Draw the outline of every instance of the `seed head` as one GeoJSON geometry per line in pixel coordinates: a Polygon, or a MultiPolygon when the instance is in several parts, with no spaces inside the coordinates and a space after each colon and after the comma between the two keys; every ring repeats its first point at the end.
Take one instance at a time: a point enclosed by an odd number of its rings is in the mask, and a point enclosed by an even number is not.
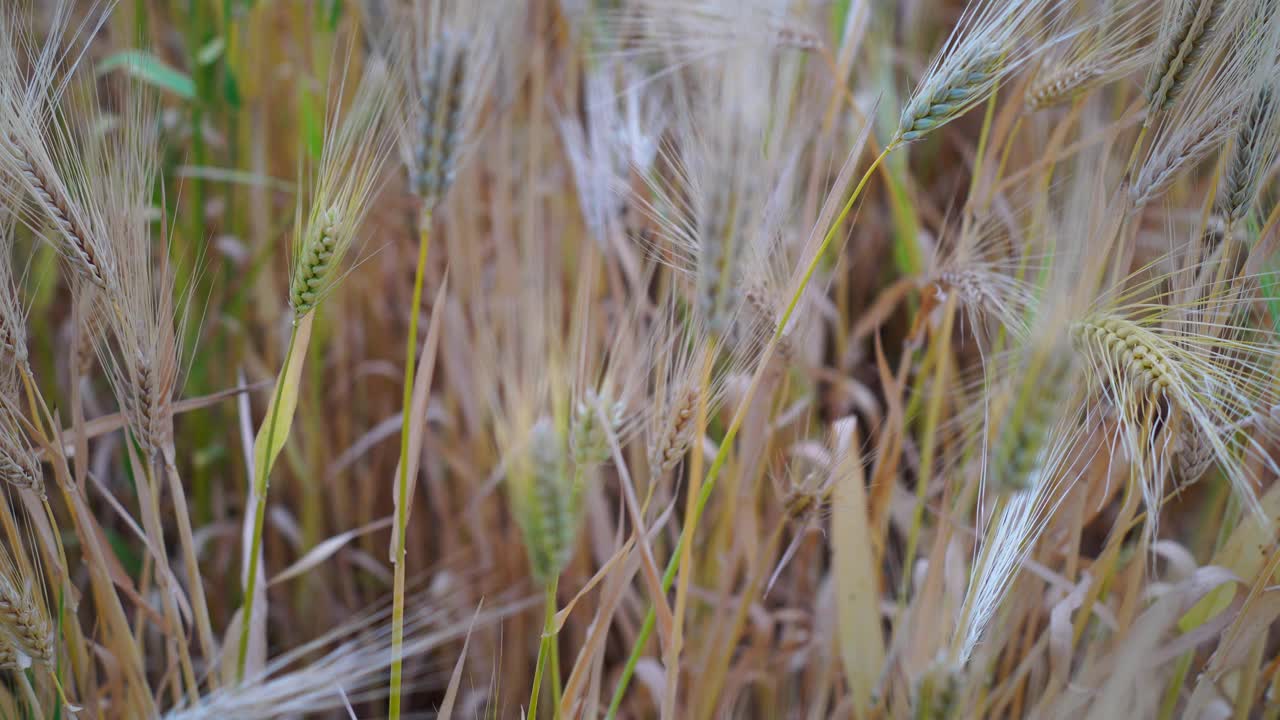
{"type": "Polygon", "coordinates": [[[1264,79],[1265,84],[1258,89],[1235,134],[1234,145],[1224,176],[1218,202],[1219,210],[1229,224],[1236,223],[1248,214],[1257,196],[1264,174],[1268,172],[1280,149],[1280,110],[1277,106],[1277,81],[1274,76],[1264,79]]]}
{"type": "Polygon", "coordinates": [[[465,40],[443,32],[425,53],[426,60],[419,77],[416,143],[410,172],[414,191],[429,210],[437,204],[452,184],[460,146],[465,142],[463,116],[468,89],[466,85],[468,57],[465,40]]]}
{"type": "Polygon", "coordinates": [[[310,227],[301,246],[301,253],[296,264],[290,286],[290,302],[296,317],[300,319],[314,308],[333,279],[336,264],[342,226],[338,208],[330,207],[321,213],[310,227]]]}
{"type": "Polygon", "coordinates": [[[571,556],[579,525],[580,487],[567,468],[564,439],[552,418],[543,416],[530,428],[525,458],[511,471],[513,511],[522,530],[534,580],[543,585],[549,584],[563,571],[571,556]]]}
{"type": "Polygon", "coordinates": [[[387,113],[394,109],[392,79],[385,64],[371,61],[366,64],[354,94],[345,108],[341,108],[345,86],[345,76],[334,89],[314,188],[305,202],[306,212],[300,204],[294,227],[294,264],[288,299],[296,322],[316,308],[336,287],[343,277],[342,264],[372,203],[384,162],[391,150],[395,137],[386,126],[387,113]]]}
{"type": "Polygon", "coordinates": [[[1229,0],[1176,0],[1165,4],[1165,13],[1158,42],[1159,54],[1149,74],[1146,87],[1149,108],[1153,111],[1167,111],[1178,98],[1186,83],[1205,55],[1221,25],[1227,7],[1232,4],[1229,0]]]}
{"type": "Polygon", "coordinates": [[[927,78],[903,110],[895,138],[902,142],[911,142],[920,139],[933,130],[965,112],[990,92],[997,82],[1001,53],[995,47],[976,47],[927,78]]]}
{"type": "Polygon", "coordinates": [[[6,633],[20,652],[37,661],[48,662],[54,658],[54,636],[47,612],[43,606],[42,600],[28,587],[16,585],[15,578],[8,573],[0,573],[0,630],[6,633]]]}

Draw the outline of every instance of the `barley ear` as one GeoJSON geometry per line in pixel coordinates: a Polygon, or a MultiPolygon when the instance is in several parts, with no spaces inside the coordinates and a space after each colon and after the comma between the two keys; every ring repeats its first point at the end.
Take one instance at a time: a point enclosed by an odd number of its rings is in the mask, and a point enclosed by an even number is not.
{"type": "Polygon", "coordinates": [[[1161,34],[1159,54],[1149,74],[1145,91],[1149,109],[1153,111],[1167,111],[1178,98],[1188,79],[1200,61],[1218,29],[1229,0],[1176,0],[1167,5],[1165,23],[1161,34]]]}
{"type": "Polygon", "coordinates": [[[1000,50],[990,46],[980,45],[930,76],[918,90],[904,109],[894,138],[896,142],[903,143],[918,140],[937,128],[962,114],[985,96],[994,87],[1001,58],[1000,50]]]}
{"type": "Polygon", "coordinates": [[[1258,90],[1248,108],[1234,138],[1234,145],[1225,171],[1218,201],[1219,209],[1229,225],[1239,221],[1251,210],[1264,175],[1274,161],[1280,141],[1280,124],[1274,83],[1270,82],[1258,90]]]}

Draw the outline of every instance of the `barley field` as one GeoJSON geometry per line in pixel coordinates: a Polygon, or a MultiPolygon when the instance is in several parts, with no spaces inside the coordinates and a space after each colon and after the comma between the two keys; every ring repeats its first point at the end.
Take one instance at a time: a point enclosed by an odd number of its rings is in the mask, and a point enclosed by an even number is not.
{"type": "Polygon", "coordinates": [[[513,718],[587,719],[848,718],[1280,719],[1280,2],[1275,0],[3,0],[0,28],[0,719],[513,718]]]}

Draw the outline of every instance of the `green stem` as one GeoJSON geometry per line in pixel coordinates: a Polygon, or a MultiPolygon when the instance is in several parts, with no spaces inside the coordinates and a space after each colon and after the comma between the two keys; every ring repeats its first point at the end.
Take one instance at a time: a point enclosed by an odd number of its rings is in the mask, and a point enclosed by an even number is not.
{"type": "Polygon", "coordinates": [[[543,673],[547,664],[552,664],[553,717],[559,718],[559,699],[560,695],[558,657],[556,646],[556,633],[555,629],[556,601],[558,578],[553,578],[545,588],[545,609],[544,622],[535,669],[528,710],[530,718],[536,718],[543,673]]]}
{"type": "Polygon", "coordinates": [[[396,514],[397,542],[393,559],[394,567],[390,693],[388,720],[398,720],[401,710],[405,577],[405,545],[409,511],[408,498],[411,479],[408,472],[411,434],[411,411],[415,370],[419,313],[430,241],[431,213],[427,211],[421,215],[419,247],[414,286],[411,303],[403,385],[402,410],[396,514]]]}
{"type": "MultiPolygon", "coordinates": [[[[870,178],[889,152],[898,146],[895,142],[886,147],[876,158],[855,187],[850,197],[829,229],[806,269],[799,284],[778,323],[773,337],[761,355],[745,395],[742,399],[705,478],[691,516],[684,528],[695,527],[714,489],[717,476],[727,460],[730,449],[751,403],[751,399],[803,294],[821,259],[826,253],[838,230],[853,208],[870,178]]],[[[607,714],[607,720],[614,720],[644,648],[652,634],[656,620],[654,608],[651,604],[618,683],[607,714]]],[[[662,578],[662,588],[665,593],[670,590],[680,566],[681,554],[684,544],[690,540],[682,530],[662,578]]]]}
{"type": "MultiPolygon", "coordinates": [[[[266,497],[269,486],[269,475],[272,463],[272,452],[263,453],[262,466],[258,468],[258,475],[254,480],[254,493],[256,501],[254,527],[250,548],[249,562],[237,660],[236,679],[237,685],[243,682],[257,581],[259,558],[265,519],[266,497]]],[[[278,378],[272,404],[272,410],[267,427],[267,448],[272,448],[280,415],[280,406],[285,380],[284,374],[290,366],[296,342],[298,324],[294,322],[282,369],[282,375],[278,378]]]]}

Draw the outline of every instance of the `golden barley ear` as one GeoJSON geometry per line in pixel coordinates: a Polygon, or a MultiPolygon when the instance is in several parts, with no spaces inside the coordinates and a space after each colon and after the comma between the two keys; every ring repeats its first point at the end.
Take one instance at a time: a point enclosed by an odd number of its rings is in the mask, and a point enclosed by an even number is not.
{"type": "Polygon", "coordinates": [[[15,553],[27,553],[24,544],[17,540],[17,546],[11,546],[7,540],[0,552],[0,635],[9,637],[19,653],[19,662],[25,657],[30,660],[47,663],[54,659],[55,649],[55,636],[43,590],[43,579],[27,557],[15,557],[15,553]]]}

